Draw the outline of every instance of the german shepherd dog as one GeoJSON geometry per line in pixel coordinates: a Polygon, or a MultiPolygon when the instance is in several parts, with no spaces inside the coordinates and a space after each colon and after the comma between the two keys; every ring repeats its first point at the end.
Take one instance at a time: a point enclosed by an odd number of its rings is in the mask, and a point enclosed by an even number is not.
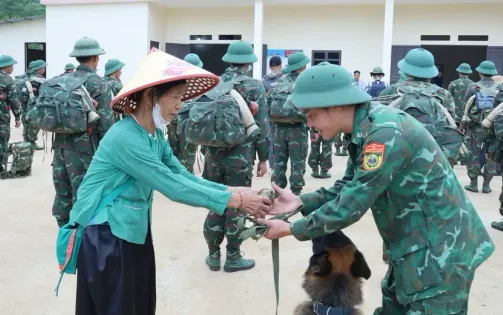
{"type": "Polygon", "coordinates": [[[294,315],[364,315],[356,307],[363,302],[362,283],[362,278],[368,280],[372,274],[363,255],[348,238],[342,232],[338,231],[322,238],[313,240],[313,251],[314,253],[310,259],[308,267],[304,274],[304,280],[302,286],[311,300],[299,304],[294,311],[294,315]]]}

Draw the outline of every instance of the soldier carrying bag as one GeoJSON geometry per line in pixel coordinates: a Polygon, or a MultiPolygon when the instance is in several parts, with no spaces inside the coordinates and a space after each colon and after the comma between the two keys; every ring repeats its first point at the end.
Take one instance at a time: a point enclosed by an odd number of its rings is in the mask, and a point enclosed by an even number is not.
{"type": "Polygon", "coordinates": [[[284,106],[288,101],[294,85],[294,81],[288,77],[284,77],[277,82],[273,88],[268,91],[266,98],[269,105],[269,116],[271,121],[281,123],[301,123],[305,121],[305,115],[293,106],[286,108],[284,106]]]}
{"type": "Polygon", "coordinates": [[[1,179],[15,178],[29,176],[31,175],[31,168],[33,160],[34,150],[32,144],[28,142],[16,142],[14,143],[10,143],[7,149],[5,159],[4,171],[0,175],[1,179]],[[9,170],[7,172],[7,159],[12,154],[13,158],[12,164],[9,170]]]}

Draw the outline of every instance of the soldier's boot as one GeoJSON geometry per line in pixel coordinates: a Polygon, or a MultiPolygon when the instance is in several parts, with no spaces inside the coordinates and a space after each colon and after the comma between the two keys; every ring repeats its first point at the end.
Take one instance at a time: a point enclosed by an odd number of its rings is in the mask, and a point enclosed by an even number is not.
{"type": "Polygon", "coordinates": [[[341,148],[340,147],[336,147],[336,151],[335,151],[334,155],[339,156],[341,155],[341,148]]]}
{"type": "Polygon", "coordinates": [[[319,168],[320,167],[315,167],[313,170],[312,174],[310,175],[315,178],[319,178],[320,177],[319,168]]]}
{"type": "Polygon", "coordinates": [[[503,221],[499,221],[501,222],[492,222],[491,226],[495,229],[503,232],[503,221]]]}
{"type": "Polygon", "coordinates": [[[326,170],[321,170],[319,177],[322,178],[330,178],[331,176],[331,174],[326,170]]]}
{"type": "Polygon", "coordinates": [[[43,147],[38,145],[35,141],[32,141],[30,142],[32,146],[35,150],[42,150],[45,148],[43,147]]]}
{"type": "Polygon", "coordinates": [[[485,177],[483,182],[482,191],[482,192],[486,194],[492,192],[492,190],[489,185],[491,180],[492,180],[492,177],[485,177]]]}
{"type": "Polygon", "coordinates": [[[212,250],[210,250],[210,254],[206,257],[206,263],[211,271],[219,271],[221,266],[221,256],[220,251],[212,250]]]}
{"type": "Polygon", "coordinates": [[[247,270],[252,269],[255,265],[255,261],[252,259],[244,259],[240,252],[236,252],[234,253],[227,253],[227,255],[224,267],[224,271],[227,272],[234,272],[247,270]]]}
{"type": "Polygon", "coordinates": [[[470,178],[471,183],[470,184],[465,186],[464,188],[469,191],[471,191],[477,193],[478,191],[478,178],[470,178]]]}

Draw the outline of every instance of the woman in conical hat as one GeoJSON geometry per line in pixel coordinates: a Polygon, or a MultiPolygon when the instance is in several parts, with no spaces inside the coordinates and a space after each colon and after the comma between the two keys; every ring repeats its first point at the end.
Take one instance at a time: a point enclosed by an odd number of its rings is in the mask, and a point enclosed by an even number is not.
{"type": "Polygon", "coordinates": [[[176,115],[182,102],[202,94],[218,84],[218,77],[200,68],[160,51],[153,51],[147,55],[131,79],[125,85],[110,105],[115,112],[129,114],[126,118],[114,124],[101,141],[90,166],[79,188],[76,201],[70,215],[70,223],[79,224],[85,227],[82,238],[78,261],[76,315],[109,314],[125,315],[132,314],[150,315],[155,313],[156,296],[154,251],[150,231],[152,198],[155,189],[173,201],[196,207],[203,207],[220,214],[228,207],[241,209],[250,214],[263,218],[270,208],[270,200],[247,187],[230,187],[204,180],[189,173],[174,156],[160,128],[176,115]]]}

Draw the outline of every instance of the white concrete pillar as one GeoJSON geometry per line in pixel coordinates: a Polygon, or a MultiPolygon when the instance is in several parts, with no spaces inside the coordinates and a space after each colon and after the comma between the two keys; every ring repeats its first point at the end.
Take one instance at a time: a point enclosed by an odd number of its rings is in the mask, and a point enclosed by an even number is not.
{"type": "Polygon", "coordinates": [[[260,80],[262,77],[263,50],[263,0],[255,0],[254,28],[254,54],[258,57],[258,61],[254,64],[253,71],[253,78],[260,80]]]}
{"type": "Polygon", "coordinates": [[[391,75],[391,57],[393,36],[394,6],[394,0],[385,0],[385,6],[384,29],[383,44],[382,63],[382,67],[388,79],[388,82],[391,75]]]}

